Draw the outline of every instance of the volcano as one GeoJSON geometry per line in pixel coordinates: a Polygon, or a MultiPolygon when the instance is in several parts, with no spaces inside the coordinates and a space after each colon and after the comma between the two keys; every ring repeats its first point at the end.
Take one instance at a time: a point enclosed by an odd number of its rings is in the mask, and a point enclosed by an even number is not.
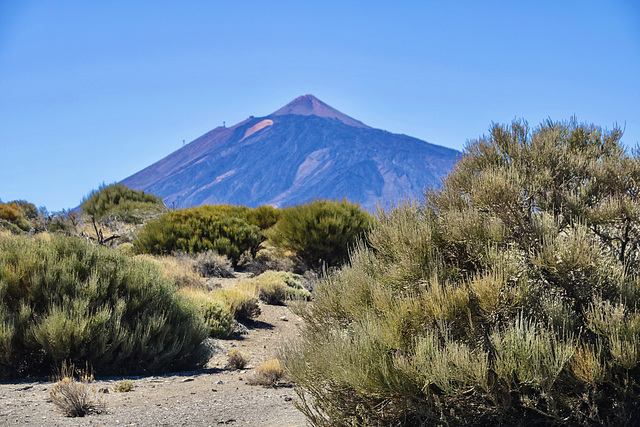
{"type": "Polygon", "coordinates": [[[413,198],[419,197],[426,187],[438,186],[442,176],[451,170],[461,152],[407,136],[372,128],[324,103],[312,95],[306,95],[298,98],[271,114],[263,117],[251,117],[231,127],[217,127],[155,163],[120,182],[128,187],[162,196],[167,205],[185,207],[206,204],[229,204],[253,207],[266,204],[281,207],[304,203],[315,198],[341,200],[345,198],[352,202],[359,202],[364,209],[373,211],[377,205],[386,206],[404,197],[413,198]]]}

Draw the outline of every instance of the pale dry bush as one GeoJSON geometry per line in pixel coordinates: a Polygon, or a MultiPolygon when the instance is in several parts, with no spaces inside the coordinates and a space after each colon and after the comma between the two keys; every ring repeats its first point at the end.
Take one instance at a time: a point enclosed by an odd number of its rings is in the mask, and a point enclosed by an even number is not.
{"type": "Polygon", "coordinates": [[[285,373],[278,359],[267,360],[259,365],[255,370],[253,374],[249,379],[248,383],[252,385],[275,386],[284,377],[285,373]]]}
{"type": "Polygon", "coordinates": [[[75,375],[75,366],[72,364],[67,366],[64,362],[59,374],[57,383],[50,392],[51,401],[68,417],[82,417],[89,414],[103,412],[105,408],[105,404],[100,399],[94,387],[90,384],[93,380],[93,376],[88,368],[78,372],[78,379],[75,375]]]}
{"type": "Polygon", "coordinates": [[[114,389],[115,393],[116,392],[122,393],[132,391],[134,387],[134,385],[133,381],[125,379],[124,379],[115,384],[114,389]]]}
{"type": "Polygon", "coordinates": [[[208,251],[206,252],[200,253],[195,256],[195,260],[194,267],[202,276],[207,277],[234,278],[235,276],[231,261],[227,256],[221,255],[214,251],[208,251]]]}
{"type": "Polygon", "coordinates": [[[244,369],[249,362],[250,358],[247,354],[236,348],[234,348],[229,351],[228,356],[227,366],[232,369],[244,369]]]}
{"type": "Polygon", "coordinates": [[[198,287],[203,286],[202,277],[195,268],[195,261],[190,257],[182,254],[178,254],[171,256],[156,256],[145,254],[141,255],[136,255],[136,258],[147,259],[152,260],[160,266],[162,271],[163,277],[173,282],[179,287],[198,287]]]}

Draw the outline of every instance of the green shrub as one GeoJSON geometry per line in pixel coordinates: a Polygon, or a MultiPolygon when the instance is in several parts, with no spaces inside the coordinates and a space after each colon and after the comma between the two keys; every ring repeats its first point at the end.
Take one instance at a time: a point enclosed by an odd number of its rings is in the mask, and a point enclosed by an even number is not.
{"type": "Polygon", "coordinates": [[[160,197],[140,191],[130,189],[121,184],[113,184],[106,186],[103,183],[98,190],[93,190],[88,196],[84,198],[81,207],[84,213],[94,217],[99,220],[102,220],[109,216],[116,216],[123,222],[139,224],[148,216],[168,210],[160,197]]]}
{"type": "Polygon", "coordinates": [[[258,226],[261,230],[265,230],[270,228],[276,224],[279,219],[281,215],[281,210],[268,205],[264,205],[253,209],[247,209],[244,217],[248,223],[254,225],[258,226]]]}
{"type": "Polygon", "coordinates": [[[314,289],[314,303],[302,314],[305,320],[301,340],[286,347],[280,354],[287,372],[300,389],[301,409],[315,425],[624,425],[637,409],[640,379],[640,157],[628,155],[620,143],[621,131],[571,123],[546,122],[532,132],[522,121],[508,126],[493,125],[490,135],[470,143],[460,161],[438,189],[428,192],[423,204],[406,202],[387,212],[380,212],[366,244],[357,245],[348,264],[326,276],[314,289]]]}
{"type": "Polygon", "coordinates": [[[309,267],[319,268],[323,262],[330,266],[336,266],[347,260],[349,248],[370,228],[372,221],[371,216],[356,205],[345,200],[341,202],[325,200],[317,200],[305,204],[283,209],[281,216],[275,226],[267,232],[268,237],[276,245],[295,252],[309,267]]]}
{"type": "Polygon", "coordinates": [[[154,220],[148,222],[138,234],[134,242],[134,248],[138,253],[167,254],[178,251],[189,253],[198,253],[212,250],[229,258],[235,267],[239,261],[241,256],[246,252],[255,255],[263,238],[262,234],[257,226],[248,224],[245,220],[238,216],[232,216],[249,209],[245,207],[238,208],[226,205],[206,206],[171,211],[154,220]]]}
{"type": "Polygon", "coordinates": [[[47,239],[15,236],[0,238],[0,374],[24,376],[44,373],[66,361],[73,363],[88,363],[99,373],[162,371],[181,363],[192,363],[202,349],[199,345],[207,335],[207,330],[194,306],[176,295],[173,285],[164,278],[156,264],[143,260],[136,260],[109,249],[95,246],[80,238],[54,236],[47,239]]]}

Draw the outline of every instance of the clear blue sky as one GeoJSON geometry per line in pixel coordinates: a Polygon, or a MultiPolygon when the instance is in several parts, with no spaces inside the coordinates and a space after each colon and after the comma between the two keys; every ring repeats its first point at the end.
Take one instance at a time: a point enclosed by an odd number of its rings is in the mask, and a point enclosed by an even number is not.
{"type": "Polygon", "coordinates": [[[0,1],[0,200],[25,199],[50,210],[75,207],[92,188],[123,179],[226,121],[229,126],[251,116],[265,116],[300,95],[310,93],[339,110],[371,126],[461,150],[467,141],[487,132],[491,122],[508,123],[518,116],[537,126],[543,119],[564,120],[576,115],[579,121],[591,122],[609,129],[616,123],[627,129],[623,140],[630,148],[640,142],[640,2],[632,1],[243,1],[0,1]]]}

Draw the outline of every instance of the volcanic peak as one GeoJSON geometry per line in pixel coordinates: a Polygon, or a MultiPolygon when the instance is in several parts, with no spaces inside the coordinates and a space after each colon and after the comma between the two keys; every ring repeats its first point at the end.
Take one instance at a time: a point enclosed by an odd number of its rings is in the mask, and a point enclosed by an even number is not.
{"type": "Polygon", "coordinates": [[[298,97],[283,107],[268,116],[269,117],[287,115],[294,115],[309,116],[313,115],[324,118],[334,118],[348,125],[360,128],[370,128],[358,120],[354,119],[326,104],[311,94],[298,97]]]}

